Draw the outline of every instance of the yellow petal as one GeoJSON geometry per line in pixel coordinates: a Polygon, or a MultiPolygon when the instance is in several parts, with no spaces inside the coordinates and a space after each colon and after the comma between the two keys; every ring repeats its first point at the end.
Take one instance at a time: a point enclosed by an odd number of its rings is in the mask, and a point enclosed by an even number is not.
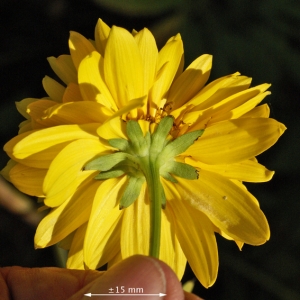
{"type": "Polygon", "coordinates": [[[167,207],[169,207],[174,216],[176,230],[176,234],[186,257],[194,273],[203,286],[207,288],[215,282],[217,276],[218,266],[218,254],[216,241],[212,224],[210,220],[200,211],[190,206],[189,201],[182,201],[177,192],[173,193],[173,189],[177,186],[163,180],[164,186],[167,185],[166,194],[168,200],[167,207]]]}
{"type": "Polygon", "coordinates": [[[212,82],[203,88],[194,98],[190,100],[187,104],[193,104],[198,110],[202,110],[210,107],[219,102],[219,101],[239,92],[245,90],[249,88],[252,79],[245,76],[242,76],[238,73],[234,73],[234,74],[222,77],[212,82]]]}
{"type": "Polygon", "coordinates": [[[205,170],[200,170],[198,180],[187,180],[176,177],[179,183],[176,186],[183,201],[187,201],[192,207],[206,214],[209,219],[219,228],[234,239],[252,245],[259,245],[264,243],[269,239],[270,235],[269,226],[266,217],[256,204],[252,199],[249,192],[241,188],[226,178],[216,173],[209,172],[205,170]]]}
{"type": "Polygon", "coordinates": [[[105,80],[114,99],[119,109],[120,108],[128,104],[129,101],[144,96],[143,91],[143,72],[141,55],[137,45],[132,35],[126,30],[119,27],[113,26],[110,32],[105,51],[104,60],[104,68],[105,80]]]}
{"type": "Polygon", "coordinates": [[[71,31],[70,34],[69,43],[69,47],[72,59],[74,65],[77,70],[82,60],[88,55],[92,52],[96,50],[95,49],[91,42],[83,36],[77,32],[71,31]]]}
{"type": "Polygon", "coordinates": [[[75,235],[76,230],[72,232],[64,238],[59,242],[57,244],[58,247],[63,249],[66,250],[70,250],[74,235],[75,235]]]}
{"type": "Polygon", "coordinates": [[[57,102],[51,100],[41,99],[41,100],[30,103],[27,107],[27,112],[30,117],[36,122],[47,127],[47,126],[51,126],[51,123],[49,124],[42,119],[45,113],[44,112],[50,107],[57,105],[57,102]]]}
{"type": "Polygon", "coordinates": [[[103,57],[104,55],[107,41],[110,31],[110,27],[105,23],[104,23],[102,19],[98,19],[98,21],[95,30],[95,41],[96,47],[98,51],[101,55],[103,57]]]}
{"type": "MultiPolygon", "coordinates": [[[[201,116],[201,118],[205,118],[210,117],[210,124],[212,123],[219,122],[225,120],[238,118],[252,109],[262,101],[271,92],[265,92],[265,90],[271,85],[267,84],[263,84],[240,92],[230,96],[224,99],[220,99],[220,101],[211,107],[203,111],[198,112],[196,107],[192,109],[193,113],[197,115],[197,111],[201,116]]],[[[194,122],[185,116],[183,119],[184,122],[188,123],[192,123],[194,122]]]]}
{"type": "Polygon", "coordinates": [[[44,181],[43,189],[46,196],[45,203],[47,206],[54,207],[61,204],[73,194],[83,177],[84,173],[88,174],[88,171],[82,171],[82,169],[87,162],[99,155],[107,153],[107,149],[97,140],[85,139],[80,139],[70,143],[63,149],[58,154],[52,162],[49,168],[49,170],[44,181]]]}
{"type": "MultiPolygon", "coordinates": [[[[148,29],[144,28],[144,29],[135,34],[134,37],[135,39],[141,54],[142,60],[144,80],[143,81],[143,88],[144,94],[148,95],[149,91],[153,85],[156,73],[158,55],[158,51],[155,39],[152,34],[148,29]]],[[[149,101],[146,101],[142,109],[140,110],[143,117],[146,117],[148,108],[147,103],[149,101]]]]}
{"type": "Polygon", "coordinates": [[[41,130],[35,130],[21,134],[15,137],[5,144],[4,149],[12,158],[21,159],[27,158],[34,154],[50,148],[53,146],[67,142],[77,139],[98,139],[96,132],[96,130],[99,126],[99,124],[85,124],[83,125],[64,125],[57,127],[48,128],[41,130]]]}
{"type": "MultiPolygon", "coordinates": [[[[19,125],[19,129],[18,134],[23,134],[21,133],[27,132],[33,130],[33,121],[31,120],[26,120],[22,122],[19,125]]],[[[35,127],[34,129],[36,129],[35,127]]]]}
{"type": "Polygon", "coordinates": [[[63,97],[62,102],[66,103],[67,102],[72,102],[83,101],[82,94],[81,96],[80,90],[78,84],[71,82],[70,82],[66,88],[63,97]]]}
{"type": "Polygon", "coordinates": [[[287,127],[273,119],[259,118],[242,118],[240,119],[232,120],[216,123],[206,129],[201,137],[184,153],[181,155],[193,156],[195,159],[207,164],[227,164],[240,162],[251,158],[263,152],[273,145],[283,133],[287,127]]]}
{"type": "Polygon", "coordinates": [[[53,79],[48,76],[45,76],[42,81],[42,82],[44,89],[48,95],[51,99],[57,102],[62,102],[63,95],[65,91],[65,87],[53,79]]]}
{"type": "Polygon", "coordinates": [[[265,182],[271,180],[275,172],[267,169],[262,165],[254,161],[250,160],[243,161],[238,163],[231,164],[213,165],[208,165],[192,159],[188,157],[185,160],[186,163],[198,168],[207,170],[213,172],[215,172],[225,177],[242,181],[251,182],[265,182]]]}
{"type": "MultiPolygon", "coordinates": [[[[228,240],[233,240],[230,236],[226,234],[222,231],[219,229],[215,227],[218,230],[214,230],[217,232],[223,237],[228,240]]],[[[234,241],[238,247],[240,251],[241,251],[244,244],[243,242],[237,241],[234,240],[234,241]]]]}
{"type": "Polygon", "coordinates": [[[88,101],[83,101],[79,102],[69,102],[62,104],[55,105],[45,111],[42,121],[47,122],[48,126],[51,126],[67,124],[76,124],[97,123],[101,124],[110,117],[112,116],[112,112],[108,109],[100,104],[96,102],[88,101]],[[86,112],[83,114],[82,112],[86,112]]]}
{"type": "Polygon", "coordinates": [[[87,267],[91,269],[95,269],[111,260],[119,252],[120,248],[119,249],[121,227],[119,223],[120,219],[123,214],[123,210],[119,210],[119,200],[121,196],[121,190],[126,181],[126,176],[122,178],[116,178],[105,180],[97,192],[94,201],[89,221],[84,243],[84,261],[87,267]]]}
{"type": "Polygon", "coordinates": [[[269,118],[270,114],[270,109],[268,105],[269,104],[264,104],[254,108],[245,114],[240,117],[242,118],[269,118]]]}
{"type": "Polygon", "coordinates": [[[145,136],[147,132],[153,133],[152,132],[150,128],[150,125],[153,124],[148,121],[144,120],[138,120],[138,122],[142,131],[144,136],[145,136]]]}
{"type": "Polygon", "coordinates": [[[168,202],[166,208],[162,211],[161,226],[161,235],[160,252],[159,259],[163,261],[170,266],[177,276],[179,280],[181,280],[185,271],[187,259],[180,244],[178,237],[176,233],[176,228],[175,224],[176,222],[176,218],[170,211],[168,202]]]}
{"type": "Polygon", "coordinates": [[[150,212],[149,197],[148,190],[146,193],[146,183],[144,183],[139,196],[137,200],[132,204],[124,210],[122,221],[121,242],[121,251],[123,259],[136,254],[149,255],[150,231],[150,212]]]}
{"type": "Polygon", "coordinates": [[[77,72],[75,67],[74,66],[72,59],[70,55],[62,55],[57,58],[53,57],[48,57],[48,61],[51,67],[58,77],[66,84],[73,82],[73,83],[77,83],[77,72]]]}
{"type": "Polygon", "coordinates": [[[74,235],[70,249],[68,254],[68,258],[66,263],[66,267],[69,269],[79,269],[84,270],[83,257],[83,245],[84,239],[86,232],[87,226],[87,222],[86,222],[77,229],[74,235]]]}
{"type": "Polygon", "coordinates": [[[166,105],[169,104],[172,109],[176,109],[184,104],[199,92],[209,78],[210,73],[212,65],[212,56],[206,54],[199,57],[191,63],[188,67],[178,78],[171,87],[166,105]]]}
{"type": "MultiPolygon", "coordinates": [[[[146,184],[144,184],[141,190],[141,192],[137,200],[125,210],[122,220],[121,245],[121,250],[122,258],[124,259],[133,255],[139,254],[149,256],[150,228],[150,207],[149,203],[148,192],[146,188],[146,184]]],[[[181,279],[185,270],[186,260],[175,233],[174,223],[169,221],[171,216],[163,211],[161,217],[161,239],[159,259],[163,261],[170,266],[177,275],[179,279],[181,279]]]]}
{"type": "MultiPolygon", "coordinates": [[[[181,56],[180,62],[176,73],[174,77],[174,78],[173,82],[174,81],[182,74],[184,67],[184,51],[181,56]]],[[[168,43],[174,41],[182,41],[181,35],[179,33],[169,39],[167,42],[168,43]]]]}
{"type": "Polygon", "coordinates": [[[97,131],[98,135],[102,138],[106,140],[118,138],[127,139],[126,128],[126,124],[122,119],[118,118],[115,118],[108,121],[99,127],[97,131]]]}
{"type": "Polygon", "coordinates": [[[46,217],[42,220],[38,226],[35,237],[35,248],[43,248],[55,244],[63,239],[83,224],[88,221],[90,214],[95,194],[101,183],[98,181],[92,181],[93,175],[88,171],[83,177],[82,183],[70,198],[61,205],[52,209],[46,217]]]}
{"type": "Polygon", "coordinates": [[[42,190],[43,182],[46,175],[47,170],[45,169],[40,169],[32,168],[21,164],[17,164],[10,170],[9,177],[10,179],[13,184],[22,192],[29,195],[34,196],[40,197],[45,196],[42,190]]]}
{"type": "Polygon", "coordinates": [[[80,64],[78,71],[78,78],[79,86],[82,96],[85,101],[95,101],[115,111],[117,108],[116,104],[103,78],[103,70],[101,71],[103,67],[103,59],[98,52],[94,51],[89,55],[83,59],[83,60],[80,64]]]}
{"type": "Polygon", "coordinates": [[[99,136],[107,140],[108,139],[119,138],[123,138],[127,139],[126,128],[126,124],[119,116],[126,114],[136,108],[141,107],[145,104],[146,96],[140,98],[129,101],[129,103],[125,106],[120,109],[116,112],[108,119],[107,119],[105,123],[98,128],[97,132],[99,136]]]}
{"type": "Polygon", "coordinates": [[[17,164],[17,162],[11,159],[7,162],[7,165],[0,171],[0,175],[4,177],[7,181],[10,181],[9,173],[12,168],[17,164]]]}
{"type": "Polygon", "coordinates": [[[265,92],[254,97],[243,104],[237,107],[226,113],[226,112],[219,111],[217,112],[217,116],[212,118],[211,122],[217,122],[222,121],[228,119],[236,119],[242,116],[257,106],[266,96],[272,94],[269,92],[265,92]]]}
{"type": "Polygon", "coordinates": [[[167,43],[160,51],[158,55],[157,72],[159,75],[156,80],[150,92],[149,98],[150,104],[150,115],[154,117],[157,109],[160,107],[160,103],[162,99],[167,97],[167,94],[179,68],[180,64],[183,54],[183,44],[181,39],[177,39],[167,43]],[[161,74],[160,72],[161,68],[162,70],[161,74]]]}
{"type": "Polygon", "coordinates": [[[28,105],[32,103],[40,100],[41,99],[30,98],[26,98],[19,102],[16,102],[16,106],[19,113],[27,119],[31,118],[27,111],[27,109],[28,105]]]}
{"type": "Polygon", "coordinates": [[[144,93],[146,94],[152,86],[153,85],[156,72],[156,67],[158,55],[158,51],[155,39],[152,34],[148,29],[144,28],[144,29],[138,32],[134,37],[138,46],[142,59],[144,79],[144,93]]]}

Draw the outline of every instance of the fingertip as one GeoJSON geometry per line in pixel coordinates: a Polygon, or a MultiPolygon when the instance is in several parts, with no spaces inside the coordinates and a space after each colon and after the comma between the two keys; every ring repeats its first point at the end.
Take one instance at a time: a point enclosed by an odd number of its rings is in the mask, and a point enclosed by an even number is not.
{"type": "Polygon", "coordinates": [[[111,299],[111,294],[123,294],[138,293],[142,295],[140,297],[135,295],[135,300],[144,299],[143,294],[148,294],[147,300],[155,299],[174,300],[184,300],[184,295],[181,284],[174,272],[164,263],[154,258],[140,255],[136,255],[128,258],[115,265],[106,272],[99,280],[95,280],[87,293],[102,294],[106,294],[100,299],[111,299]],[[159,296],[160,293],[165,294],[164,298],[159,296]]]}

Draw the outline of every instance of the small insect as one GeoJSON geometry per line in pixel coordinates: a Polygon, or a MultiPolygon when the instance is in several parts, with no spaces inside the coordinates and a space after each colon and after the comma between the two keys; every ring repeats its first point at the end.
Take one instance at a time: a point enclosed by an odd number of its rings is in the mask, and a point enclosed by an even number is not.
{"type": "Polygon", "coordinates": [[[229,198],[227,196],[223,196],[223,199],[226,200],[229,198]]]}

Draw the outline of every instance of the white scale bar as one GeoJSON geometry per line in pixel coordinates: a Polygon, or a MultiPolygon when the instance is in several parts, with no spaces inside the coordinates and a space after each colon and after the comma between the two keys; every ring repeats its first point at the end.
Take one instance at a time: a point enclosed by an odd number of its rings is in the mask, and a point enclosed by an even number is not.
{"type": "Polygon", "coordinates": [[[144,293],[138,294],[123,294],[119,293],[103,294],[96,294],[88,293],[83,295],[88,297],[99,296],[157,296],[162,297],[167,295],[163,293],[153,294],[142,294],[144,293]]]}

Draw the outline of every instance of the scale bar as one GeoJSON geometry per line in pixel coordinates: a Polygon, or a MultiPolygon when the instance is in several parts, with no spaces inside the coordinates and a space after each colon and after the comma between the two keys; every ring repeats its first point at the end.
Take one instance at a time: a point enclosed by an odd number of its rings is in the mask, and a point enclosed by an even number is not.
{"type": "Polygon", "coordinates": [[[88,297],[99,296],[154,296],[163,297],[167,295],[163,293],[153,294],[142,294],[144,293],[138,294],[125,294],[117,293],[119,294],[114,293],[108,294],[110,293],[104,294],[96,294],[88,293],[83,295],[88,297]]]}

